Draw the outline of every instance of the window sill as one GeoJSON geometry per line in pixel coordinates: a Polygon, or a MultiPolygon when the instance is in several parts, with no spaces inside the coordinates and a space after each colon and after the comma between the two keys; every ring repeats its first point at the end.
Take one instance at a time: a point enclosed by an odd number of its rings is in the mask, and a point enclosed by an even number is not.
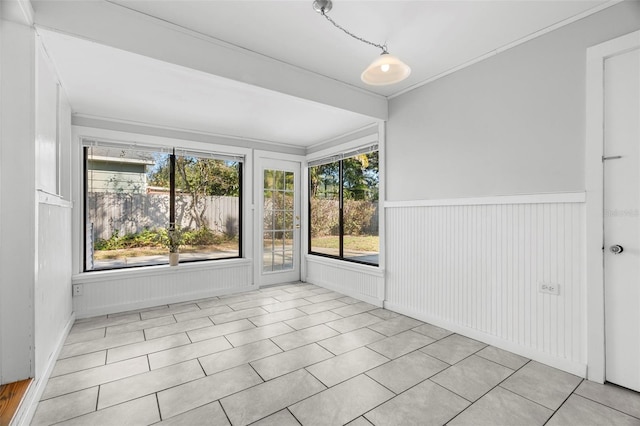
{"type": "Polygon", "coordinates": [[[385,277],[385,270],[377,266],[368,265],[336,259],[329,258],[321,256],[317,256],[312,254],[306,254],[305,258],[307,261],[332,267],[341,269],[366,273],[373,276],[385,277]]]}
{"type": "Polygon", "coordinates": [[[163,265],[148,266],[136,268],[127,268],[111,270],[84,272],[72,276],[72,284],[99,282],[104,282],[105,279],[124,279],[128,278],[158,276],[169,274],[177,274],[197,271],[223,269],[233,267],[251,266],[253,262],[249,259],[243,258],[237,259],[230,259],[206,261],[187,263],[183,263],[176,266],[172,267],[167,264],[163,265]]]}

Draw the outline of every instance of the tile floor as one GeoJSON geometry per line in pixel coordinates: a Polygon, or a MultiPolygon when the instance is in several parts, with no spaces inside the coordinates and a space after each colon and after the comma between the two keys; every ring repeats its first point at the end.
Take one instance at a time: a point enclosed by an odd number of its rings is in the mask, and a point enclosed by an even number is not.
{"type": "Polygon", "coordinates": [[[365,425],[586,425],[591,424],[640,425],[640,394],[610,385],[600,385],[485,344],[313,285],[296,283],[266,288],[259,291],[152,308],[139,311],[79,320],[72,329],[35,413],[32,425],[146,425],[150,424],[183,425],[365,425]]]}

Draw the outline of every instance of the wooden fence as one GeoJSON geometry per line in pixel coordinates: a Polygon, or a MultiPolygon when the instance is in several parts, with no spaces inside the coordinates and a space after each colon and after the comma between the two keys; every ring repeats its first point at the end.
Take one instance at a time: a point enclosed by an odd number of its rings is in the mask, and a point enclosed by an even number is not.
{"type": "MultiPolygon", "coordinates": [[[[108,239],[116,233],[121,236],[127,234],[133,234],[138,233],[145,229],[167,228],[169,220],[169,194],[132,194],[100,193],[96,192],[87,194],[87,208],[88,222],[93,228],[93,240],[108,239]]],[[[230,197],[214,196],[201,198],[195,211],[207,226],[211,230],[233,236],[237,235],[239,222],[239,197],[230,197]]],[[[191,195],[176,195],[176,224],[184,229],[193,229],[197,227],[190,208],[191,200],[191,195]]]]}

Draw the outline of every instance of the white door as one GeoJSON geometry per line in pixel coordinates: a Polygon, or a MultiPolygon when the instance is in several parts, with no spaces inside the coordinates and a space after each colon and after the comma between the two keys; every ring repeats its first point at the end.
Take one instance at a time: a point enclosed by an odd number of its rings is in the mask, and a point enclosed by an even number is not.
{"type": "Polygon", "coordinates": [[[300,172],[301,166],[300,162],[270,159],[261,159],[261,172],[262,190],[260,194],[260,215],[262,219],[260,227],[261,243],[261,252],[259,256],[260,285],[265,285],[296,281],[300,280],[300,172]]]}
{"type": "Polygon", "coordinates": [[[605,59],[604,78],[604,153],[604,244],[606,380],[640,392],[640,50],[634,50],[605,59]]]}

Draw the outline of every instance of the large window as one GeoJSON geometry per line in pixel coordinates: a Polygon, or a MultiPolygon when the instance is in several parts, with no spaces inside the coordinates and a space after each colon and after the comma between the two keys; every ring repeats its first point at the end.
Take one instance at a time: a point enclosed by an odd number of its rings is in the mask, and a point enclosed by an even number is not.
{"type": "Polygon", "coordinates": [[[378,212],[379,184],[379,164],[377,147],[372,147],[338,157],[312,162],[309,168],[309,221],[310,225],[309,252],[314,254],[377,266],[379,251],[378,212]]]}
{"type": "Polygon", "coordinates": [[[169,262],[169,246],[171,241],[178,242],[180,262],[241,257],[242,206],[241,199],[242,159],[180,150],[163,151],[144,147],[129,148],[106,144],[85,147],[85,271],[165,264],[169,262]]]}

